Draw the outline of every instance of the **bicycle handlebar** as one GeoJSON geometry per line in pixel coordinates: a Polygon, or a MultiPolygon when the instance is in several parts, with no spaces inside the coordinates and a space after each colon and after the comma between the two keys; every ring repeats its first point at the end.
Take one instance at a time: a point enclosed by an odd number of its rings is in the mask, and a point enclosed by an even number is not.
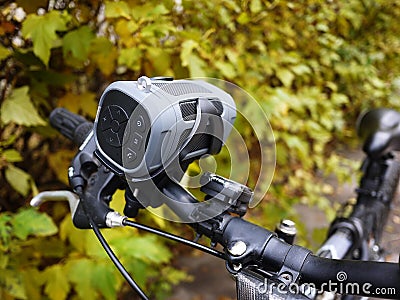
{"type": "MultiPolygon", "coordinates": [[[[225,249],[227,261],[234,265],[257,265],[265,271],[289,274],[293,277],[298,277],[300,283],[314,284],[316,288],[326,291],[330,291],[334,288],[342,286],[356,288],[357,295],[370,296],[380,289],[394,289],[392,294],[383,296],[392,299],[400,299],[400,272],[398,263],[344,260],[339,260],[323,258],[314,255],[308,250],[300,246],[287,244],[276,236],[276,234],[264,228],[237,217],[224,213],[207,222],[189,224],[198,232],[207,236],[214,242],[220,243],[225,249]],[[242,243],[241,249],[243,249],[241,253],[234,249],[237,244],[242,243]],[[341,282],[340,274],[346,274],[347,279],[341,282]]],[[[188,198],[183,202],[193,203],[195,199],[189,194],[184,195],[184,190],[166,186],[165,190],[174,189],[173,194],[180,199],[188,198]]],[[[175,205],[174,209],[179,211],[179,206],[175,205]]]]}
{"type": "Polygon", "coordinates": [[[93,128],[93,124],[81,116],[73,113],[64,108],[57,108],[52,111],[49,118],[51,125],[59,131],[59,132],[79,146],[84,142],[89,133],[93,128]]]}
{"type": "Polygon", "coordinates": [[[329,290],[344,294],[354,294],[369,297],[383,297],[389,299],[400,299],[400,278],[399,265],[395,263],[369,261],[341,260],[329,259],[310,255],[306,260],[303,266],[302,271],[301,283],[313,283],[318,288],[322,290],[329,291],[329,290]],[[392,294],[379,294],[379,291],[392,291],[392,294]],[[350,289],[355,292],[350,292],[350,289]]]}
{"type": "Polygon", "coordinates": [[[275,236],[275,234],[263,228],[239,218],[234,218],[224,227],[222,235],[221,244],[228,249],[226,258],[234,264],[241,262],[246,262],[258,264],[263,270],[267,271],[283,273],[289,273],[293,276],[298,275],[300,284],[305,284],[312,285],[319,289],[326,291],[335,291],[333,289],[340,293],[341,286],[345,288],[358,288],[354,294],[365,296],[370,296],[375,293],[380,289],[392,289],[394,293],[390,295],[383,295],[387,298],[394,299],[399,299],[400,295],[400,273],[398,264],[385,262],[342,260],[329,259],[316,256],[304,248],[294,245],[287,244],[275,236]],[[240,256],[235,256],[229,253],[229,246],[240,240],[250,247],[240,256]]]}
{"type": "MultiPolygon", "coordinates": [[[[290,245],[279,239],[273,232],[225,212],[209,220],[200,222],[194,221],[188,225],[192,226],[197,232],[210,238],[212,242],[220,243],[224,247],[226,255],[225,259],[231,264],[244,268],[251,265],[255,265],[268,272],[276,272],[280,275],[285,274],[290,274],[294,280],[303,283],[314,284],[317,288],[328,290],[333,287],[327,283],[338,284],[356,284],[364,287],[368,285],[369,290],[361,289],[357,291],[356,295],[370,296],[379,288],[395,288],[395,293],[388,295],[383,295],[387,298],[400,299],[400,273],[398,264],[390,263],[363,261],[337,260],[313,256],[310,251],[296,245],[290,245]],[[339,273],[346,274],[346,281],[338,277],[339,273]]],[[[81,117],[71,113],[64,109],[57,109],[50,115],[50,122],[64,135],[79,145],[84,142],[92,128],[92,124],[81,117]]],[[[189,213],[178,205],[180,201],[190,203],[199,202],[193,196],[173,181],[163,187],[163,193],[177,199],[173,208],[177,215],[189,213]]]]}

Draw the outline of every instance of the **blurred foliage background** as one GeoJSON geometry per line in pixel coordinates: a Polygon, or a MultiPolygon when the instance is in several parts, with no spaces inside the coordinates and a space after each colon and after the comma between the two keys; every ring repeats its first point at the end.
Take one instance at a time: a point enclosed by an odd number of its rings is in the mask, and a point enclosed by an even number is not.
{"type": "MultiPolygon", "coordinates": [[[[293,207],[297,202],[318,207],[332,217],[333,211],[327,197],[334,189],[324,180],[331,175],[341,183],[355,172],[359,164],[343,157],[345,150],[358,146],[354,125],[357,117],[364,109],[381,106],[400,108],[400,26],[400,3],[395,0],[356,0],[340,1],[318,0],[249,0],[245,1],[223,0],[127,1],[20,0],[0,2],[0,183],[0,299],[118,299],[130,294],[128,289],[90,233],[73,229],[66,204],[52,203],[39,211],[28,208],[28,201],[40,190],[67,189],[67,167],[77,148],[50,128],[47,117],[53,108],[63,106],[90,119],[95,117],[98,99],[105,87],[115,80],[135,80],[141,75],[153,76],[164,75],[180,78],[206,76],[228,80],[242,87],[256,98],[267,114],[275,134],[277,150],[277,166],[272,185],[263,203],[249,213],[251,219],[271,229],[283,216],[297,219],[293,207]]],[[[141,285],[156,298],[163,299],[175,283],[187,278],[185,273],[171,266],[172,257],[177,250],[156,237],[132,231],[105,231],[112,246],[141,285]]],[[[149,216],[143,216],[144,221],[174,231],[177,227],[149,216]]],[[[123,206],[123,192],[116,194],[112,205],[123,206]]],[[[247,142],[251,152],[254,138],[248,135],[247,142]]],[[[302,230],[302,243],[307,245],[306,232],[302,230]]],[[[239,126],[244,134],[250,131],[244,126],[239,126]]]]}

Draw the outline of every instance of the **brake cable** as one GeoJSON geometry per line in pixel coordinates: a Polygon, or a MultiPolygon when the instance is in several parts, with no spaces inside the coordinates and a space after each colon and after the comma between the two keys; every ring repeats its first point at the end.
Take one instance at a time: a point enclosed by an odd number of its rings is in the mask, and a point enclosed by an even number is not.
{"type": "Polygon", "coordinates": [[[115,254],[102,234],[99,228],[95,222],[94,222],[92,217],[90,213],[85,200],[82,201],[83,195],[83,191],[82,187],[78,187],[75,192],[81,200],[83,210],[87,217],[89,221],[90,225],[94,232],[101,245],[107,254],[118,270],[127,282],[138,295],[144,300],[150,300],[131,276],[122,264],[115,254]]]}
{"type": "MultiPolygon", "coordinates": [[[[105,250],[107,254],[118,270],[127,282],[132,288],[143,300],[147,300],[149,299],[132,277],[125,268],[117,257],[104,237],[89,211],[87,204],[83,196],[83,190],[80,186],[75,189],[75,192],[81,200],[83,210],[87,218],[92,229],[104,250],[105,250]]],[[[182,244],[186,245],[204,252],[218,258],[225,260],[226,258],[225,253],[184,238],[146,225],[135,222],[126,218],[123,218],[122,225],[145,231],[182,244]]]]}
{"type": "Polygon", "coordinates": [[[221,259],[225,260],[227,258],[226,257],[225,253],[219,251],[214,249],[195,242],[178,236],[172,234],[158,229],[141,224],[128,219],[124,219],[122,222],[124,226],[127,226],[139,229],[151,233],[156,234],[164,238],[166,238],[186,245],[191,247],[197,249],[221,259]]]}

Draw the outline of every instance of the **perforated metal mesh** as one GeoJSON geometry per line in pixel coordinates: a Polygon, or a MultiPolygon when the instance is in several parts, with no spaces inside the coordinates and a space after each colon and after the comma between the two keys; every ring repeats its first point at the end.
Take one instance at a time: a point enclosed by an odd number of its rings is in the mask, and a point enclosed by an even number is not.
{"type": "Polygon", "coordinates": [[[185,129],[187,130],[184,130],[178,142],[178,148],[182,148],[181,147],[186,139],[189,137],[190,133],[193,130],[189,129],[185,129]]]}
{"type": "Polygon", "coordinates": [[[213,99],[212,101],[211,99],[212,104],[214,105],[217,110],[218,115],[221,115],[223,112],[223,106],[221,102],[219,102],[221,101],[217,99],[213,99]]]}
{"type": "Polygon", "coordinates": [[[238,300],[268,300],[269,298],[267,292],[263,293],[260,292],[260,288],[264,283],[261,278],[259,278],[253,274],[248,272],[239,272],[236,277],[237,297],[238,300]]]}
{"type": "Polygon", "coordinates": [[[188,152],[193,152],[204,148],[208,148],[210,144],[211,136],[206,134],[195,134],[192,139],[189,143],[186,149],[187,149],[188,152]]]}
{"type": "Polygon", "coordinates": [[[212,93],[209,90],[201,86],[194,83],[184,82],[180,83],[154,83],[152,84],[160,88],[167,93],[171,95],[176,96],[184,95],[192,93],[212,93]]]}
{"type": "Polygon", "coordinates": [[[185,121],[195,120],[196,119],[197,107],[197,100],[192,100],[194,101],[188,101],[180,103],[180,108],[182,116],[185,121]]]}
{"type": "Polygon", "coordinates": [[[265,278],[259,274],[253,272],[245,269],[240,272],[236,275],[237,298],[239,300],[311,300],[302,294],[292,294],[288,288],[280,285],[283,282],[277,282],[270,279],[265,278]]]}

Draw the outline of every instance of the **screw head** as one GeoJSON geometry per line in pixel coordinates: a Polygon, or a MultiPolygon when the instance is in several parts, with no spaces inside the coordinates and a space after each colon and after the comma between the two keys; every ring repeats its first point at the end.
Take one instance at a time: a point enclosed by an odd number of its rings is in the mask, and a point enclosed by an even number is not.
{"type": "Polygon", "coordinates": [[[230,254],[234,256],[240,256],[244,254],[246,252],[247,248],[246,244],[242,241],[236,241],[227,249],[230,254]]]}
{"type": "Polygon", "coordinates": [[[238,264],[233,264],[233,267],[234,271],[238,272],[239,271],[241,270],[242,266],[240,263],[238,264]]]}
{"type": "Polygon", "coordinates": [[[288,273],[284,273],[280,275],[282,279],[288,282],[292,281],[292,274],[288,273]]]}

